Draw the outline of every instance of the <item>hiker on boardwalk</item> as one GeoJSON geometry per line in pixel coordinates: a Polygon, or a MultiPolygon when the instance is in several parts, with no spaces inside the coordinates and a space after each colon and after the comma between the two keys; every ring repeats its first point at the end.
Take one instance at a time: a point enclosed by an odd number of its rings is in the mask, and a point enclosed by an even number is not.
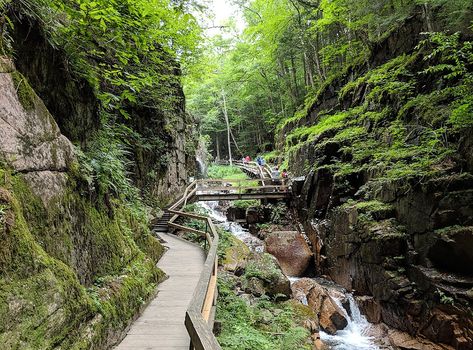
{"type": "Polygon", "coordinates": [[[259,166],[262,166],[262,157],[261,156],[257,156],[256,161],[259,166]]]}
{"type": "Polygon", "coordinates": [[[244,159],[245,164],[249,164],[251,162],[251,158],[248,154],[244,159]]]}
{"type": "Polygon", "coordinates": [[[272,183],[276,185],[280,185],[281,183],[281,181],[279,169],[276,165],[276,167],[274,167],[271,173],[272,183]]]}

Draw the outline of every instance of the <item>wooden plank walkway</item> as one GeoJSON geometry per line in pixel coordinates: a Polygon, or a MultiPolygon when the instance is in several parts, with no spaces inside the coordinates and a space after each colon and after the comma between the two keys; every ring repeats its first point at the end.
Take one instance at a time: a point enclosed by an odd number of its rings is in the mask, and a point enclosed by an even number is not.
{"type": "Polygon", "coordinates": [[[157,234],[167,243],[163,244],[169,248],[157,265],[170,277],[158,286],[158,295],[150,304],[139,318],[135,321],[122,342],[114,350],[189,350],[190,340],[184,324],[186,310],[191,299],[200,276],[205,260],[204,251],[197,246],[187,242],[167,233],[157,234]]]}

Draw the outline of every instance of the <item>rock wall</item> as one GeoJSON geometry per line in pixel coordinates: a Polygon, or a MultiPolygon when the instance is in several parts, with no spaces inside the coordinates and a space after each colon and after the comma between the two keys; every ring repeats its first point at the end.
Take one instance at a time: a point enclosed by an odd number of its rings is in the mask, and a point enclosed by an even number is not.
{"type": "Polygon", "coordinates": [[[32,348],[36,349],[73,348],[105,349],[118,341],[124,329],[148,299],[154,295],[154,288],[164,275],[155,266],[164,249],[148,230],[145,218],[140,217],[118,202],[107,205],[101,201],[84,196],[82,181],[71,142],[62,134],[52,116],[28,83],[25,77],[15,70],[13,63],[7,59],[0,59],[0,307],[0,341],[3,349],[32,348]]]}
{"type": "MultiPolygon", "coordinates": [[[[472,256],[473,240],[473,175],[471,171],[471,130],[452,132],[447,137],[455,155],[430,159],[420,153],[411,153],[403,157],[400,153],[411,145],[422,151],[421,131],[431,127],[442,110],[450,110],[452,97],[436,100],[432,96],[447,86],[437,86],[432,82],[440,78],[418,74],[427,66],[414,49],[423,27],[421,18],[414,16],[390,37],[380,44],[372,60],[365,65],[349,68],[346,73],[328,83],[320,92],[314,104],[309,106],[306,116],[286,124],[279,135],[280,146],[290,147],[289,164],[291,171],[300,177],[293,184],[294,206],[312,243],[318,273],[328,275],[336,282],[363,297],[362,307],[371,322],[380,322],[419,338],[426,338],[447,348],[473,349],[473,317],[470,310],[473,294],[472,256]],[[293,130],[316,125],[327,115],[327,109],[342,119],[349,113],[350,117],[340,124],[334,119],[333,126],[324,128],[311,139],[311,135],[297,138],[290,135],[293,130]],[[417,94],[425,94],[429,112],[423,111],[420,99],[412,101],[415,96],[391,89],[396,84],[409,81],[409,76],[415,77],[414,90],[417,94]],[[375,74],[394,84],[388,87],[369,78],[370,71],[379,66],[375,74]],[[395,130],[407,130],[402,140],[406,148],[395,148],[395,130]],[[408,68],[399,75],[382,64],[388,60],[396,67],[408,68]],[[429,171],[422,172],[417,159],[431,161],[429,171]],[[419,169],[417,174],[409,171],[408,166],[419,169]]],[[[412,343],[406,349],[416,349],[421,345],[412,343]]]]}

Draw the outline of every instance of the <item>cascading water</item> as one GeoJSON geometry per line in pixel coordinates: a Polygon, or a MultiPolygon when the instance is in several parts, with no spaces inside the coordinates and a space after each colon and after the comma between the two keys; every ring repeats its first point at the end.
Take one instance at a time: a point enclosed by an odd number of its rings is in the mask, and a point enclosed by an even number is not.
{"type": "Polygon", "coordinates": [[[336,302],[340,309],[344,311],[348,324],[344,329],[339,331],[334,335],[330,335],[324,332],[320,332],[321,339],[330,349],[337,350],[379,350],[379,347],[375,343],[375,339],[369,335],[371,325],[361,313],[359,308],[352,295],[350,294],[345,294],[349,302],[350,310],[350,315],[347,313],[339,299],[334,297],[333,300],[336,302]]]}
{"type": "MultiPolygon", "coordinates": [[[[376,344],[376,340],[368,334],[372,326],[361,313],[359,307],[351,294],[346,294],[346,298],[348,299],[350,308],[350,314],[346,311],[339,298],[340,294],[340,288],[332,287],[334,291],[332,298],[336,302],[340,309],[344,311],[348,324],[345,329],[339,331],[334,335],[330,335],[324,332],[320,332],[321,339],[324,343],[327,350],[381,350],[376,344]]],[[[230,232],[246,244],[252,251],[259,252],[264,252],[264,242],[251,234],[238,223],[229,222],[224,214],[218,208],[219,202],[200,202],[199,205],[207,211],[210,217],[216,221],[226,230],[230,232]]],[[[308,305],[307,297],[301,296],[300,302],[305,305],[308,305]]],[[[295,277],[288,277],[292,284],[301,278],[295,277]]],[[[330,286],[330,281],[326,283],[330,286]]],[[[384,346],[383,349],[389,349],[384,346]]]]}
{"type": "Polygon", "coordinates": [[[218,202],[201,202],[200,205],[203,208],[209,213],[210,217],[216,221],[226,230],[232,233],[236,237],[245,243],[252,251],[260,253],[264,251],[264,242],[251,234],[239,224],[234,222],[229,222],[225,216],[217,209],[218,205],[218,202]]]}
{"type": "Polygon", "coordinates": [[[207,169],[206,165],[204,161],[198,157],[196,159],[197,171],[198,169],[197,176],[200,180],[201,179],[205,178],[207,175],[207,169]]]}

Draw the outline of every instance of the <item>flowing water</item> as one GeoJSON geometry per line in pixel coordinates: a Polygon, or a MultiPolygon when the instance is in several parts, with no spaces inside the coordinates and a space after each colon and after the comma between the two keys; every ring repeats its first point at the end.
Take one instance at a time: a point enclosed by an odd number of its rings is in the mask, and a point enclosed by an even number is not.
{"type": "Polygon", "coordinates": [[[205,163],[200,157],[196,157],[196,164],[198,172],[197,173],[197,177],[200,179],[204,179],[207,175],[207,167],[205,163]]]}
{"type": "Polygon", "coordinates": [[[350,294],[345,294],[349,302],[350,310],[350,314],[347,313],[339,299],[333,298],[342,311],[343,310],[347,319],[348,323],[345,329],[339,331],[334,335],[330,335],[324,332],[320,332],[321,340],[333,350],[379,350],[379,347],[375,344],[376,340],[374,337],[370,336],[370,331],[372,326],[361,313],[359,308],[352,295],[350,294]]]}
{"type": "Polygon", "coordinates": [[[264,242],[258,238],[248,232],[248,230],[244,228],[239,224],[234,222],[229,222],[226,217],[222,212],[218,210],[219,202],[200,202],[200,206],[206,210],[209,214],[211,218],[224,228],[225,230],[230,232],[236,237],[242,241],[253,251],[262,253],[264,250],[264,242]]]}
{"type": "MultiPolygon", "coordinates": [[[[322,279],[316,279],[319,283],[323,284],[334,291],[332,298],[344,312],[348,322],[348,324],[345,329],[339,331],[334,335],[330,335],[322,331],[320,333],[321,339],[327,347],[327,349],[334,350],[380,350],[380,348],[376,343],[376,339],[370,335],[372,326],[361,313],[359,307],[351,294],[347,293],[345,295],[348,300],[350,313],[346,311],[339,297],[341,288],[333,285],[333,283],[322,279]]],[[[259,252],[264,252],[264,242],[251,234],[238,223],[229,222],[224,214],[220,211],[218,202],[199,202],[200,206],[208,212],[211,218],[217,222],[226,230],[245,243],[252,251],[259,252]]],[[[302,304],[307,305],[307,298],[304,296],[299,300],[302,304]]],[[[288,277],[292,284],[301,278],[295,277],[288,277]]],[[[383,349],[389,349],[384,346],[383,349]]]]}

